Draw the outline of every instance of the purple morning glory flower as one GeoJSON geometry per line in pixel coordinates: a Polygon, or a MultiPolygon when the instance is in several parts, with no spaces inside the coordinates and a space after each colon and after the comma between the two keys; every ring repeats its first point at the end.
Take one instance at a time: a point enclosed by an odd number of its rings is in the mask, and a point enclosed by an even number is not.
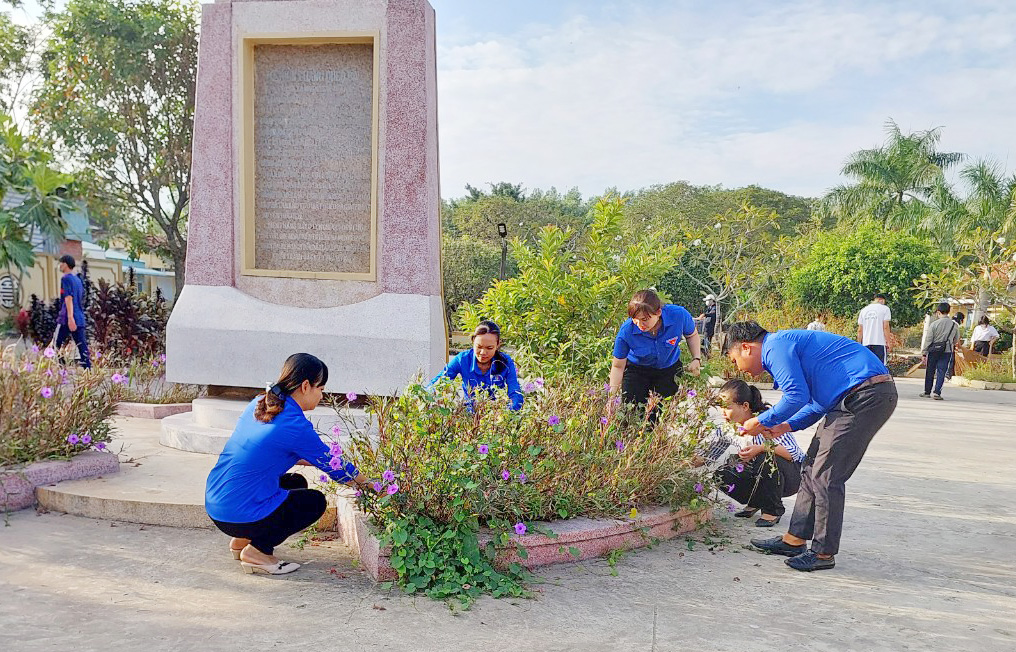
{"type": "Polygon", "coordinates": [[[341,427],[337,424],[331,428],[331,432],[333,436],[337,436],[342,432],[341,427]]]}
{"type": "Polygon", "coordinates": [[[509,481],[511,477],[511,473],[507,470],[503,470],[501,475],[503,480],[505,481],[509,481]]]}
{"type": "Polygon", "coordinates": [[[121,381],[123,377],[122,375],[118,373],[114,373],[111,377],[111,382],[115,384],[119,384],[121,381]]]}
{"type": "Polygon", "coordinates": [[[522,388],[525,393],[531,393],[536,390],[536,385],[532,382],[527,382],[522,388]]]}
{"type": "Polygon", "coordinates": [[[735,470],[739,473],[743,472],[744,468],[743,464],[739,463],[735,466],[735,470]]]}
{"type": "Polygon", "coordinates": [[[688,397],[693,398],[698,395],[697,394],[696,390],[692,389],[687,391],[687,395],[688,397]]]}
{"type": "Polygon", "coordinates": [[[522,536],[527,532],[527,528],[525,524],[521,522],[519,522],[514,525],[514,529],[517,535],[522,536]]]}
{"type": "Polygon", "coordinates": [[[733,491],[735,488],[735,484],[730,484],[726,486],[726,489],[728,493],[733,491]]]}
{"type": "Polygon", "coordinates": [[[727,511],[732,513],[736,511],[737,508],[732,504],[728,504],[727,509],[727,511]]]}
{"type": "Polygon", "coordinates": [[[352,402],[356,400],[357,400],[358,396],[355,392],[349,391],[346,395],[347,401],[352,402]]]}
{"type": "Polygon", "coordinates": [[[609,420],[608,419],[608,418],[604,416],[600,418],[600,423],[603,425],[607,425],[609,420]]]}
{"type": "Polygon", "coordinates": [[[40,347],[37,345],[33,345],[31,350],[33,354],[38,354],[40,350],[40,347]]]}
{"type": "Polygon", "coordinates": [[[359,497],[362,496],[362,491],[358,489],[354,493],[355,497],[359,497]]]}
{"type": "Polygon", "coordinates": [[[160,365],[160,361],[156,359],[153,359],[151,364],[152,364],[153,367],[159,367],[160,365]]]}
{"type": "Polygon", "coordinates": [[[538,388],[543,388],[545,384],[545,382],[543,378],[542,377],[538,377],[533,381],[538,388]]]}
{"type": "Polygon", "coordinates": [[[162,354],[159,356],[159,360],[163,363],[167,362],[167,358],[166,354],[162,354]]]}
{"type": "Polygon", "coordinates": [[[94,446],[97,450],[101,451],[105,450],[106,446],[107,445],[103,442],[99,442],[94,446]]]}
{"type": "Polygon", "coordinates": [[[489,447],[485,444],[482,444],[478,446],[478,453],[482,455],[486,455],[489,451],[489,447]]]}
{"type": "Polygon", "coordinates": [[[388,496],[389,495],[393,495],[399,491],[399,487],[397,484],[393,483],[393,484],[389,485],[387,489],[388,496]]]}
{"type": "Polygon", "coordinates": [[[323,483],[327,483],[329,479],[327,475],[323,474],[322,473],[319,477],[319,481],[323,483]]]}
{"type": "Polygon", "coordinates": [[[44,373],[45,376],[48,377],[52,377],[53,375],[52,371],[47,369],[44,373]]]}
{"type": "Polygon", "coordinates": [[[46,358],[50,358],[50,359],[54,358],[56,354],[54,349],[51,347],[47,347],[43,353],[46,358]]]}
{"type": "Polygon", "coordinates": [[[26,362],[24,366],[23,370],[27,372],[30,372],[34,369],[34,365],[30,362],[26,362]]]}
{"type": "Polygon", "coordinates": [[[392,483],[395,478],[393,471],[388,469],[383,472],[382,476],[382,480],[386,483],[392,483]]]}
{"type": "Polygon", "coordinates": [[[556,426],[556,425],[560,424],[560,419],[559,417],[555,415],[551,415],[548,419],[548,424],[551,426],[556,426]]]}
{"type": "Polygon", "coordinates": [[[624,442],[621,440],[617,440],[615,443],[616,448],[619,452],[624,450],[625,446],[624,442]]]}
{"type": "Polygon", "coordinates": [[[609,393],[610,389],[610,385],[609,382],[604,384],[604,388],[603,388],[605,392],[609,393]]]}
{"type": "Polygon", "coordinates": [[[47,399],[52,397],[53,393],[52,388],[48,386],[44,386],[40,391],[42,397],[47,399]]]}
{"type": "Polygon", "coordinates": [[[330,445],[329,451],[331,456],[337,456],[342,455],[342,450],[341,446],[337,443],[332,442],[330,445]]]}
{"type": "Polygon", "coordinates": [[[91,444],[92,440],[92,436],[86,433],[87,434],[83,434],[80,438],[80,442],[85,445],[87,445],[91,444]]]}
{"type": "Polygon", "coordinates": [[[524,483],[527,481],[527,477],[525,473],[524,472],[520,472],[518,476],[518,480],[520,483],[524,483]]]}
{"type": "Polygon", "coordinates": [[[696,483],[694,487],[695,492],[698,493],[702,493],[704,489],[703,485],[700,483],[696,483]]]}
{"type": "Polygon", "coordinates": [[[372,485],[373,490],[376,492],[380,492],[382,488],[382,486],[380,482],[374,482],[372,485]]]}
{"type": "Polygon", "coordinates": [[[337,470],[342,467],[343,463],[341,458],[337,456],[331,458],[329,465],[332,470],[337,470]]]}
{"type": "Polygon", "coordinates": [[[80,439],[78,435],[76,434],[70,434],[66,439],[67,442],[73,445],[77,445],[79,443],[80,439]]]}

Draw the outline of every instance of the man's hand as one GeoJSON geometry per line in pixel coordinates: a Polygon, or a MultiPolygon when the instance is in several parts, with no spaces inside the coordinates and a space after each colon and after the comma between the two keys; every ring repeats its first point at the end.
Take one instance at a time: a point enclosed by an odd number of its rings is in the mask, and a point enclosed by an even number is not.
{"type": "Polygon", "coordinates": [[[788,423],[784,422],[773,427],[762,434],[767,438],[775,438],[792,431],[791,427],[788,423]]]}
{"type": "Polygon", "coordinates": [[[751,460],[758,455],[765,451],[763,445],[752,445],[741,449],[738,453],[738,456],[741,460],[746,462],[751,460]]]}
{"type": "Polygon", "coordinates": [[[76,332],[77,328],[76,322],[72,315],[68,315],[68,321],[67,325],[70,332],[76,332]]]}
{"type": "Polygon", "coordinates": [[[754,416],[745,422],[739,430],[739,434],[746,436],[753,436],[764,432],[766,429],[754,416]]]}
{"type": "Polygon", "coordinates": [[[700,375],[701,365],[700,360],[693,360],[689,364],[687,368],[688,373],[696,377],[700,375]]]}

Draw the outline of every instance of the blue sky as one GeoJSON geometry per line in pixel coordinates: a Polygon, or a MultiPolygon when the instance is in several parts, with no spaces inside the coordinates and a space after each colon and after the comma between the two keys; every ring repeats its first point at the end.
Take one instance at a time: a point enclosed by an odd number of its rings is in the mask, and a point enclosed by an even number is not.
{"type": "Polygon", "coordinates": [[[805,0],[628,0],[624,2],[553,0],[430,0],[437,13],[441,181],[443,197],[462,196],[465,183],[521,182],[528,188],[578,188],[587,196],[613,186],[626,190],[679,180],[732,187],[755,183],[796,194],[816,196],[840,182],[839,169],[850,152],[881,143],[884,122],[892,116],[906,131],[942,127],[941,149],[994,159],[1012,172],[1016,163],[1016,0],[805,0]]]}
{"type": "Polygon", "coordinates": [[[756,183],[797,194],[818,195],[841,181],[838,171],[849,152],[881,142],[885,119],[892,117],[905,129],[943,128],[941,149],[994,158],[1012,171],[1016,152],[1016,3],[1005,0],[952,2],[714,1],[542,2],[470,2],[466,0],[431,0],[438,14],[439,113],[443,196],[459,196],[465,183],[512,181],[533,188],[578,186],[584,194],[599,193],[609,186],[630,189],[677,180],[734,186],[756,183]]]}

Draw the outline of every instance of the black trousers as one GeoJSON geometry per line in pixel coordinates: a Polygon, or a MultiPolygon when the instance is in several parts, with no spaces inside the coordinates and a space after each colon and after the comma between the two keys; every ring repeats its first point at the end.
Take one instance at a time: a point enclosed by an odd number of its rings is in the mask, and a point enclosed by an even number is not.
{"type": "Polygon", "coordinates": [[[951,368],[953,360],[953,353],[948,351],[942,352],[928,352],[927,359],[925,381],[925,393],[929,394],[933,392],[938,395],[941,395],[942,390],[945,379],[951,368]]]}
{"type": "Polygon", "coordinates": [[[772,460],[766,454],[760,454],[748,462],[740,463],[741,471],[737,470],[739,463],[727,464],[716,471],[715,475],[722,491],[741,504],[760,509],[764,514],[782,516],[785,512],[782,498],[791,496],[797,493],[801,480],[801,463],[794,462],[773,454],[772,460]]]}
{"type": "Polygon", "coordinates": [[[887,347],[883,345],[866,345],[866,348],[875,354],[884,365],[886,363],[887,355],[887,347]]]}
{"type": "Polygon", "coordinates": [[[988,341],[977,341],[973,343],[973,350],[978,353],[984,356],[989,356],[990,342],[988,341]]]}
{"type": "Polygon", "coordinates": [[[280,487],[289,490],[289,495],[283,503],[265,518],[249,523],[231,523],[212,520],[221,531],[232,537],[250,539],[253,547],[267,555],[272,555],[275,547],[292,535],[305,529],[320,519],[326,508],[326,499],[322,492],[309,489],[307,481],[301,474],[287,474],[280,477],[280,487]]]}
{"type": "Polygon", "coordinates": [[[664,398],[672,396],[677,392],[678,388],[675,378],[683,372],[683,366],[679,359],[677,363],[667,368],[661,369],[639,365],[628,362],[625,368],[622,383],[622,392],[625,402],[640,404],[647,404],[650,393],[654,392],[664,398]]]}
{"type": "Polygon", "coordinates": [[[817,553],[834,555],[838,552],[842,529],[846,482],[856,469],[874,436],[890,417],[896,408],[898,396],[894,383],[890,381],[862,388],[846,396],[837,407],[829,411],[810,444],[802,471],[801,484],[788,530],[791,535],[811,541],[811,550],[817,553]]]}
{"type": "Polygon", "coordinates": [[[70,331],[68,325],[57,325],[57,332],[55,344],[56,349],[59,350],[66,342],[68,337],[72,337],[79,351],[79,365],[83,368],[87,369],[91,368],[90,357],[84,323],[78,323],[76,331],[70,331]]]}

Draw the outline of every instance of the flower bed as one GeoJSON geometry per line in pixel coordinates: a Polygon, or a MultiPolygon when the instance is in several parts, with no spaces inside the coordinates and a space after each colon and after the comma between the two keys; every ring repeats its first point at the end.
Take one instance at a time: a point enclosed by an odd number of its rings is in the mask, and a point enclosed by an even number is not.
{"type": "Polygon", "coordinates": [[[47,460],[23,466],[0,469],[0,511],[15,511],[30,507],[35,504],[35,489],[40,486],[52,484],[60,481],[108,475],[119,471],[119,464],[116,454],[101,450],[84,451],[69,460],[47,460]]]}
{"type": "Polygon", "coordinates": [[[714,429],[708,415],[709,391],[685,386],[674,399],[661,402],[658,422],[647,421],[646,412],[615,405],[616,413],[608,423],[602,415],[613,398],[603,388],[576,383],[542,387],[535,381],[520,412],[506,410],[507,397],[491,400],[479,398],[472,413],[459,399],[460,389],[446,382],[432,392],[412,384],[401,397],[370,402],[376,437],[355,434],[345,452],[340,452],[369,476],[378,478],[372,490],[357,496],[377,533],[380,547],[391,546],[391,565],[405,591],[421,591],[434,598],[456,597],[467,603],[482,593],[497,595],[525,595],[526,547],[519,543],[527,535],[550,535],[546,522],[574,518],[620,518],[642,505],[660,505],[667,511],[688,508],[695,511],[707,506],[708,479],[703,471],[688,464],[700,440],[714,429]]]}

